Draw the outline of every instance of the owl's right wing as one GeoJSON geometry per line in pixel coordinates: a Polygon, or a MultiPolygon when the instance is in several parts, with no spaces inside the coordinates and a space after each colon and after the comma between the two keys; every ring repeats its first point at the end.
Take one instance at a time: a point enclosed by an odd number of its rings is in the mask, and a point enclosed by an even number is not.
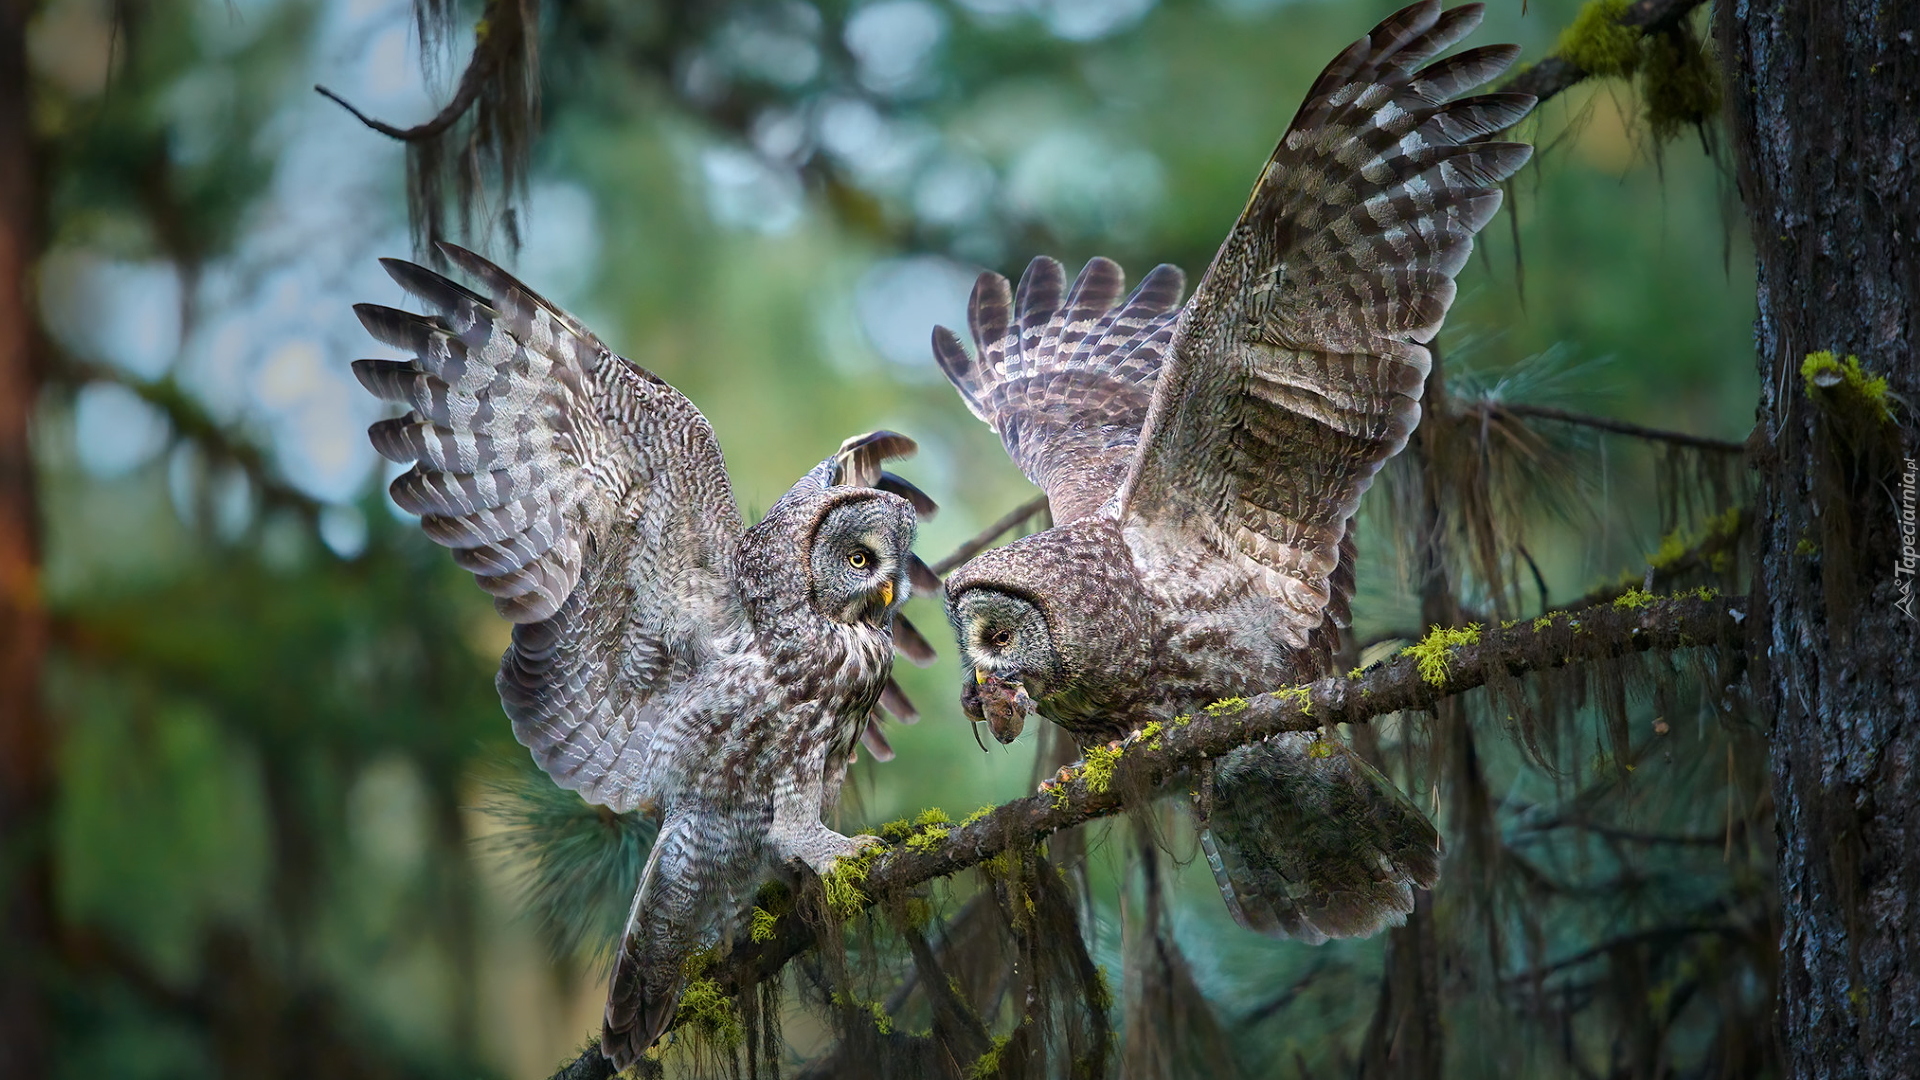
{"type": "MultiPolygon", "coordinates": [[[[1480,4],[1441,11],[1438,0],[1423,0],[1389,17],[1325,68],[1272,156],[1234,229],[1183,311],[1118,508],[1131,537],[1174,558],[1198,548],[1258,577],[1289,611],[1284,631],[1292,647],[1303,648],[1343,600],[1342,545],[1358,501],[1386,460],[1402,449],[1420,417],[1420,396],[1431,362],[1427,349],[1455,294],[1454,276],[1468,258],[1474,234],[1497,212],[1501,183],[1529,159],[1530,146],[1491,140],[1530,111],[1534,98],[1514,93],[1463,94],[1499,75],[1518,54],[1517,46],[1481,46],[1429,63],[1479,24],[1480,4]]],[[[1164,585],[1204,592],[1217,584],[1200,576],[1164,585]]]]}
{"type": "Polygon", "coordinates": [[[1068,290],[1060,262],[1043,256],[1031,261],[1015,293],[1002,275],[986,271],[977,280],[968,309],[975,354],[970,356],[953,331],[937,326],[932,339],[936,359],[971,410],[998,433],[1009,456],[1046,494],[1054,521],[1061,524],[1095,512],[1114,495],[1125,476],[1168,348],[1185,278],[1175,266],[1159,265],[1121,302],[1125,276],[1117,263],[1101,257],[1090,260],[1068,290]]]}
{"type": "Polygon", "coordinates": [[[574,319],[477,254],[443,243],[442,252],[477,282],[476,292],[409,262],[382,260],[397,282],[436,311],[423,316],[369,304],[355,310],[374,338],[413,354],[409,361],[359,360],[354,373],[374,395],[411,407],[406,415],[374,424],[368,435],[383,457],[414,466],[395,480],[389,491],[488,593],[515,627],[496,684],[516,736],[557,784],[621,812],[650,801],[652,784],[642,768],[656,720],[655,698],[736,616],[733,558],[743,528],[716,438],[706,419],[680,392],[609,349],[574,319]]]}

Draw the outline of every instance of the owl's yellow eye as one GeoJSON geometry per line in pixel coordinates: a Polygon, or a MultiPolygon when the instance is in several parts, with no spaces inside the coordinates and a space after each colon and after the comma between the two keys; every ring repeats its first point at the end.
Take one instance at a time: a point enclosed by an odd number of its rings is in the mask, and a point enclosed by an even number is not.
{"type": "Polygon", "coordinates": [[[1013,639],[1013,633],[1009,630],[1002,629],[991,634],[988,638],[988,644],[997,649],[1003,649],[1009,646],[1013,639]]]}
{"type": "Polygon", "coordinates": [[[856,570],[863,570],[871,566],[872,558],[869,552],[863,549],[857,549],[848,556],[848,564],[856,570]]]}

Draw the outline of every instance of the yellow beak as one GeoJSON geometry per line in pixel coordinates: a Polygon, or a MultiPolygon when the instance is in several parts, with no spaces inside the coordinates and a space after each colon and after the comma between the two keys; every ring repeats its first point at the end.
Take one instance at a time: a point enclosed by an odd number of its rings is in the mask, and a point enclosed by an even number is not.
{"type": "Polygon", "coordinates": [[[985,673],[977,668],[975,674],[976,680],[976,684],[984,684],[986,677],[985,673]]]}
{"type": "Polygon", "coordinates": [[[886,581],[879,586],[879,593],[882,609],[891,608],[895,593],[893,581],[886,581]]]}

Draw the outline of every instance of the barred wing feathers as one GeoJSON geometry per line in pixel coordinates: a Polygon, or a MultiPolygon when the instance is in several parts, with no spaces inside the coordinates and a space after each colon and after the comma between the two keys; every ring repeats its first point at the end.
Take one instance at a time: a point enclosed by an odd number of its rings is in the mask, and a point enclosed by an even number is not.
{"type": "Polygon", "coordinates": [[[1240,219],[1182,314],[1118,508],[1127,527],[1148,543],[1177,549],[1198,542],[1267,576],[1270,586],[1294,612],[1288,644],[1304,648],[1351,585],[1334,579],[1350,517],[1379,467],[1403,447],[1420,416],[1419,400],[1431,359],[1423,345],[1436,333],[1455,294],[1453,278],[1469,255],[1473,237],[1500,206],[1498,184],[1529,159],[1530,146],[1488,140],[1526,115],[1535,99],[1516,93],[1457,97],[1501,73],[1517,54],[1516,46],[1483,46],[1428,64],[1479,24],[1479,4],[1444,11],[1431,0],[1402,9],[1337,57],[1321,75],[1272,156],[1240,219]]]}
{"type": "Polygon", "coordinates": [[[394,280],[436,310],[426,317],[368,304],[355,309],[376,339],[414,354],[408,361],[358,360],[354,373],[377,396],[409,406],[407,415],[373,425],[369,437],[384,457],[413,465],[389,489],[400,507],[421,515],[424,530],[475,577],[515,626],[496,684],[516,735],[556,783],[622,812],[649,801],[650,782],[642,767],[655,722],[650,704],[736,614],[732,562],[742,529],[719,447],[708,422],[684,396],[647,371],[615,354],[575,320],[478,255],[444,243],[440,249],[480,285],[476,292],[409,262],[382,260],[394,280]]]}
{"type": "Polygon", "coordinates": [[[1123,301],[1124,273],[1111,259],[1091,259],[1068,290],[1061,263],[1041,256],[1030,263],[1015,292],[1004,277],[988,271],[978,278],[968,309],[976,355],[969,355],[956,334],[942,326],[933,331],[935,359],[973,412],[997,431],[1010,458],[1046,493],[1056,524],[1093,514],[1115,494],[1129,466],[1171,336],[1185,276],[1174,266],[1156,266],[1123,301]]]}

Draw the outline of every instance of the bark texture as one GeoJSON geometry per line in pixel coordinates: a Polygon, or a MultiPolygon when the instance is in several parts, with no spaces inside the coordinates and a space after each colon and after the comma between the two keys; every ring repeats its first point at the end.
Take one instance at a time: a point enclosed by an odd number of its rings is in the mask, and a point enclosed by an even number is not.
{"type": "Polygon", "coordinates": [[[30,0],[0,0],[0,1076],[25,1080],[47,1074],[49,1019],[38,987],[51,932],[50,893],[46,843],[50,775],[48,742],[41,718],[39,677],[46,636],[40,592],[38,526],[29,443],[29,419],[37,388],[31,273],[37,229],[25,45],[30,0]]]}
{"type": "Polygon", "coordinates": [[[1802,1078],[1920,1076],[1920,676],[1920,626],[1901,604],[1914,579],[1901,561],[1901,518],[1912,507],[1913,405],[1920,405],[1914,346],[1916,300],[1920,300],[1920,214],[1914,172],[1920,156],[1920,4],[1905,0],[1740,0],[1719,5],[1716,13],[1742,192],[1750,217],[1758,263],[1757,352],[1762,388],[1756,462],[1763,475],[1755,613],[1766,652],[1755,679],[1761,707],[1772,717],[1782,905],[1781,1020],[1791,1073],[1802,1078]],[[1833,373],[1810,383],[1802,369],[1810,353],[1857,356],[1865,379],[1833,373]],[[1886,378],[1891,415],[1878,411],[1870,377],[1886,378]]]}

